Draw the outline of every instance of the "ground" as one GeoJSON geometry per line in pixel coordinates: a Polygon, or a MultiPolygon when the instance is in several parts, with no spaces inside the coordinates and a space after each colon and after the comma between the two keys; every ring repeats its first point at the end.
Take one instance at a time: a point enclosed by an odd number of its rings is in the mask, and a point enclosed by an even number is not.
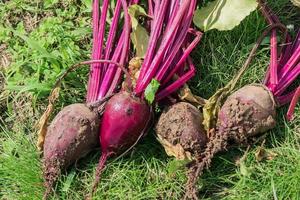
{"type": "MultiPolygon", "coordinates": [[[[40,156],[35,147],[36,138],[35,123],[45,108],[49,92],[58,75],[68,66],[76,62],[89,58],[91,46],[90,11],[90,0],[49,0],[45,1],[31,0],[0,1],[0,149],[0,199],[41,199],[43,191],[40,156]]],[[[201,199],[300,199],[300,112],[298,104],[294,121],[288,123],[285,118],[286,107],[278,109],[277,119],[278,123],[276,127],[255,140],[251,147],[234,146],[216,156],[210,169],[205,171],[198,183],[201,199]]],[[[130,154],[120,158],[110,160],[104,173],[96,195],[97,199],[179,199],[183,193],[185,180],[185,168],[177,168],[174,159],[167,156],[155,138],[154,132],[150,131],[145,139],[132,150],[130,154]]],[[[192,56],[198,71],[194,79],[189,82],[192,91],[198,95],[207,98],[229,81],[246,59],[252,46],[267,25],[264,21],[259,12],[254,12],[232,31],[221,32],[213,31],[206,33],[192,56]]],[[[63,175],[55,188],[56,194],[52,199],[81,199],[91,186],[100,152],[97,148],[84,159],[80,160],[63,175]]],[[[64,82],[63,91],[56,106],[56,112],[65,105],[83,101],[86,88],[87,69],[81,69],[69,75],[64,82]]],[[[269,43],[266,39],[257,55],[256,59],[238,84],[239,87],[248,83],[261,82],[269,60],[269,43]]],[[[291,27],[290,32],[295,33],[293,28],[299,27],[300,12],[288,0],[268,1],[283,22],[291,27]]]]}

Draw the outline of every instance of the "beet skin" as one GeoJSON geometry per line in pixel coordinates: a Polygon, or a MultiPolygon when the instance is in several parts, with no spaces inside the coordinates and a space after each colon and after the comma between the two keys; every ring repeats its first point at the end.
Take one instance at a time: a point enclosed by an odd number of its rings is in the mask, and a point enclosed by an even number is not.
{"type": "Polygon", "coordinates": [[[103,115],[101,124],[100,141],[102,153],[99,163],[96,170],[96,174],[91,193],[86,199],[91,199],[92,195],[95,191],[99,182],[101,173],[104,169],[107,158],[116,155],[120,154],[124,152],[134,146],[143,135],[147,129],[150,124],[151,118],[151,110],[148,104],[143,100],[125,91],[122,91],[113,96],[107,103],[105,107],[105,111],[103,115]]]}
{"type": "Polygon", "coordinates": [[[48,128],[45,140],[44,147],[43,169],[43,173],[45,181],[46,192],[45,193],[44,200],[50,194],[54,183],[58,178],[62,170],[66,169],[71,164],[88,153],[99,144],[98,139],[99,123],[100,119],[98,114],[85,105],[80,103],[67,106],[60,111],[56,116],[48,128]]]}
{"type": "Polygon", "coordinates": [[[102,153],[111,153],[118,154],[125,150],[129,148],[136,142],[143,132],[145,132],[146,127],[150,120],[150,108],[147,103],[139,98],[133,96],[129,93],[124,91],[113,96],[107,103],[105,107],[105,111],[103,115],[101,127],[100,138],[102,153]]]}
{"type": "Polygon", "coordinates": [[[164,147],[168,155],[174,156],[178,159],[192,159],[192,155],[199,154],[204,149],[207,139],[206,132],[202,124],[203,118],[202,114],[197,108],[192,105],[188,103],[183,102],[179,102],[171,106],[164,110],[160,117],[155,129],[158,136],[159,141],[164,147]]]}
{"type": "Polygon", "coordinates": [[[226,132],[230,134],[229,136],[239,140],[248,138],[264,132],[275,127],[276,123],[275,119],[276,113],[276,104],[272,94],[265,86],[258,84],[254,84],[252,85],[248,85],[238,90],[228,97],[221,109],[218,116],[218,122],[217,129],[221,132],[226,132]]]}

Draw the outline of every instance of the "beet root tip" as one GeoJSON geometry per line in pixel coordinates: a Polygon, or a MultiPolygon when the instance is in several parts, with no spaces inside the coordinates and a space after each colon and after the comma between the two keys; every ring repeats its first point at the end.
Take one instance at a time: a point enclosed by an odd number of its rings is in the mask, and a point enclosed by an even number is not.
{"type": "Polygon", "coordinates": [[[61,173],[61,164],[59,160],[60,159],[47,159],[49,160],[44,160],[43,167],[43,171],[44,183],[45,191],[43,197],[44,200],[46,200],[49,198],[53,191],[53,186],[54,184],[58,179],[61,173]]]}

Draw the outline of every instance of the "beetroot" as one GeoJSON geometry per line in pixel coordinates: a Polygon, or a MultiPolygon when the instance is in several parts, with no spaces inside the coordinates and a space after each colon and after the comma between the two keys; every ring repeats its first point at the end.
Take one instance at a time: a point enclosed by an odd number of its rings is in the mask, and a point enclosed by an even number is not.
{"type": "Polygon", "coordinates": [[[185,159],[192,159],[195,155],[199,155],[203,150],[207,141],[206,132],[202,124],[203,119],[202,115],[198,109],[194,106],[188,103],[183,102],[179,102],[165,109],[161,115],[155,129],[160,142],[164,147],[168,155],[173,156],[180,160],[185,159]]]}
{"type": "Polygon", "coordinates": [[[221,109],[219,113],[217,126],[219,130],[229,130],[231,136],[239,140],[244,138],[245,139],[266,131],[273,128],[276,124],[275,118],[276,114],[276,106],[275,101],[273,95],[268,88],[263,85],[257,84],[248,85],[238,90],[228,97],[221,109]]]}
{"type": "Polygon", "coordinates": [[[58,113],[48,128],[47,134],[45,138],[43,168],[46,190],[44,198],[46,199],[50,192],[54,183],[57,179],[62,171],[77,160],[83,157],[98,145],[99,120],[99,114],[84,104],[78,104],[80,103],[67,106],[58,113]]]}
{"type": "Polygon", "coordinates": [[[117,94],[110,99],[105,107],[105,111],[103,116],[102,121],[100,140],[102,149],[102,154],[117,154],[127,149],[133,145],[141,136],[140,135],[145,131],[145,127],[149,124],[151,114],[149,105],[145,101],[130,94],[129,92],[124,91],[117,94]],[[113,122],[121,122],[117,124],[113,122]]]}
{"type": "Polygon", "coordinates": [[[151,111],[149,105],[143,100],[132,95],[128,92],[122,91],[111,98],[108,102],[105,107],[105,111],[103,115],[102,122],[100,138],[102,153],[96,172],[96,178],[93,185],[93,192],[94,192],[98,184],[100,178],[100,174],[103,169],[105,165],[106,159],[110,156],[117,155],[129,149],[136,144],[138,140],[142,137],[145,132],[147,127],[150,123],[151,117],[151,111]]]}

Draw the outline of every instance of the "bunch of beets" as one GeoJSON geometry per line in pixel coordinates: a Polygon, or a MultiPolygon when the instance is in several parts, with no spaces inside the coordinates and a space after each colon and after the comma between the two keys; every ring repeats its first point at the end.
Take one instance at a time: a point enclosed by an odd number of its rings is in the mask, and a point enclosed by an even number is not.
{"type": "MultiPolygon", "coordinates": [[[[90,199],[96,190],[107,159],[127,152],[140,141],[154,123],[158,139],[169,155],[173,155],[178,159],[189,159],[188,170],[185,198],[197,199],[196,181],[205,168],[209,166],[214,155],[218,152],[227,148],[228,141],[232,140],[238,143],[244,143],[250,138],[273,128],[276,124],[276,108],[283,105],[290,103],[287,118],[291,119],[300,94],[300,88],[296,81],[300,73],[300,30],[294,41],[284,27],[265,3],[259,3],[260,9],[269,26],[252,50],[248,59],[235,78],[239,78],[249,65],[262,39],[270,33],[270,64],[262,84],[255,84],[247,85],[229,95],[232,89],[218,91],[209,101],[179,102],[178,92],[188,88],[186,84],[195,74],[195,67],[190,56],[191,52],[198,44],[203,34],[195,29],[192,20],[197,4],[197,0],[148,0],[147,7],[148,12],[138,16],[137,20],[149,35],[148,45],[143,58],[137,57],[135,47],[130,41],[134,21],[129,14],[129,8],[142,5],[138,0],[117,0],[113,7],[110,0],[103,0],[100,5],[99,0],[93,0],[92,22],[93,34],[91,60],[83,62],[73,67],[71,71],[82,65],[90,65],[90,72],[85,103],[76,103],[65,107],[58,113],[46,129],[45,135],[39,144],[43,152],[43,170],[45,190],[44,199],[48,199],[52,193],[54,185],[63,171],[77,160],[83,157],[100,145],[101,153],[95,179],[91,191],[85,198],[90,199]],[[155,118],[154,107],[158,102],[166,107],[156,122],[155,118]],[[280,31],[283,35],[285,46],[278,45],[277,36],[280,31]],[[204,114],[213,107],[217,110],[209,119],[204,114]],[[216,99],[219,104],[209,104],[216,99]],[[108,26],[107,17],[112,16],[108,26]],[[149,101],[149,95],[154,97],[149,101]]],[[[229,88],[236,84],[230,82],[229,88]]],[[[202,99],[194,95],[194,99],[202,99]]]]}

